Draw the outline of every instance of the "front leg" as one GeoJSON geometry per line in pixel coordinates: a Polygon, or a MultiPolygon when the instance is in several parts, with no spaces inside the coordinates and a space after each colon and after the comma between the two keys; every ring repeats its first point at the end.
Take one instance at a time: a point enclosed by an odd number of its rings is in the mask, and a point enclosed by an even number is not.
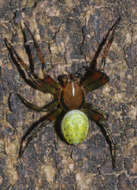
{"type": "MultiPolygon", "coordinates": [[[[32,39],[34,43],[34,46],[36,50],[36,52],[40,61],[42,65],[42,73],[43,71],[43,70],[45,63],[43,55],[37,42],[29,27],[28,28],[27,24],[22,22],[21,24],[21,28],[23,35],[24,39],[24,43],[26,51],[28,55],[30,62],[34,59],[32,59],[31,49],[27,43],[27,36],[25,32],[25,27],[29,33],[30,34],[32,39]]],[[[32,69],[33,71],[33,66],[32,69]]]]}
{"type": "Polygon", "coordinates": [[[109,77],[104,73],[100,71],[92,71],[86,75],[84,79],[81,80],[81,84],[85,87],[86,93],[87,93],[94,90],[99,88],[104,85],[109,81],[109,77]]]}
{"type": "Polygon", "coordinates": [[[84,78],[81,80],[81,84],[86,88],[87,94],[90,91],[94,90],[102,86],[108,82],[109,81],[109,77],[103,72],[102,71],[104,70],[105,62],[106,58],[113,41],[114,37],[115,30],[120,21],[120,17],[119,17],[109,30],[106,35],[103,39],[99,46],[93,59],[90,64],[90,66],[86,73],[84,78]],[[100,70],[97,70],[96,66],[97,62],[97,58],[98,58],[101,52],[102,50],[101,66],[100,70]]]}
{"type": "MultiPolygon", "coordinates": [[[[37,77],[31,69],[22,59],[18,54],[11,44],[7,39],[5,39],[5,43],[8,50],[11,58],[13,62],[16,66],[20,74],[25,81],[27,83],[32,87],[41,91],[45,93],[57,94],[57,90],[59,86],[59,84],[53,79],[48,75],[46,75],[44,79],[41,79],[37,77]]],[[[34,63],[29,63],[32,64],[34,63]]]]}
{"type": "Polygon", "coordinates": [[[121,18],[119,16],[118,18],[112,26],[108,31],[107,33],[99,45],[97,50],[94,56],[94,57],[90,63],[90,68],[88,69],[92,70],[96,70],[97,62],[97,60],[101,52],[102,52],[102,61],[101,61],[103,65],[103,68],[105,64],[105,60],[106,58],[108,53],[113,41],[116,28],[119,23],[121,18]]]}
{"type": "Polygon", "coordinates": [[[115,164],[116,152],[116,144],[112,136],[112,134],[106,122],[107,121],[106,114],[102,114],[99,110],[98,112],[97,109],[93,109],[92,105],[88,103],[87,103],[83,106],[85,107],[81,110],[85,113],[86,113],[89,118],[90,119],[94,121],[100,128],[108,144],[109,144],[111,156],[112,158],[112,164],[113,168],[115,168],[115,164]]]}
{"type": "Polygon", "coordinates": [[[33,138],[37,136],[38,132],[44,127],[46,127],[47,124],[53,121],[59,116],[62,111],[62,110],[58,108],[58,109],[53,111],[50,113],[46,115],[41,118],[30,127],[23,136],[21,140],[21,142],[19,152],[19,158],[21,157],[24,151],[28,145],[32,140],[33,138]]]}

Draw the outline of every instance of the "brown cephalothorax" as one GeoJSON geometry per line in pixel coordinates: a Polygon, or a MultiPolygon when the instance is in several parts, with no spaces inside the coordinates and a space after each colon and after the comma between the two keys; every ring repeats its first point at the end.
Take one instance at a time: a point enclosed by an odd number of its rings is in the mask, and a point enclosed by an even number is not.
{"type": "Polygon", "coordinates": [[[63,87],[59,88],[58,99],[60,103],[60,104],[62,107],[62,109],[66,110],[66,111],[74,109],[80,109],[84,103],[86,94],[84,93],[86,93],[84,88],[80,83],[79,78],[76,78],[76,76],[74,81],[74,77],[70,76],[69,75],[65,76],[63,74],[62,79],[62,86],[63,87]]]}
{"type": "Polygon", "coordinates": [[[112,137],[109,129],[106,123],[107,117],[106,119],[105,114],[100,111],[91,104],[86,102],[85,98],[87,93],[96,89],[106,84],[109,80],[109,78],[104,72],[105,59],[108,53],[110,47],[113,41],[115,29],[121,19],[119,17],[109,30],[106,35],[103,39],[98,48],[93,59],[90,63],[90,65],[85,74],[83,78],[79,78],[74,75],[68,75],[59,76],[58,82],[48,75],[42,70],[44,75],[44,79],[41,79],[35,74],[34,69],[32,55],[32,51],[29,44],[28,45],[27,40],[26,29],[33,40],[37,55],[42,65],[45,64],[43,56],[41,52],[38,44],[30,30],[28,26],[24,23],[21,24],[21,29],[23,34],[24,40],[24,46],[29,59],[30,65],[26,64],[18,54],[9,41],[5,38],[5,43],[10,55],[13,62],[16,66],[20,74],[25,81],[32,87],[44,93],[51,93],[55,99],[52,102],[42,107],[40,107],[31,103],[21,96],[22,95],[17,94],[21,101],[28,107],[38,112],[42,111],[47,113],[30,127],[26,132],[22,138],[21,141],[19,153],[19,157],[21,157],[26,147],[41,128],[46,126],[49,122],[53,121],[58,118],[61,114],[63,115],[69,111],[76,109],[81,111],[86,114],[88,118],[95,122],[102,130],[106,140],[109,145],[111,154],[113,167],[115,167],[115,157],[116,145],[112,137]],[[101,62],[104,68],[98,69],[96,68],[97,58],[102,50],[102,57],[101,62]]]}

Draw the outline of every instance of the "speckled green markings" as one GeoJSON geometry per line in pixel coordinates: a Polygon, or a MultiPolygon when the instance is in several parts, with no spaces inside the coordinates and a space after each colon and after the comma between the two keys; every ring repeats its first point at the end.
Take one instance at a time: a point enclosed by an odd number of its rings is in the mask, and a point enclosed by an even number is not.
{"type": "Polygon", "coordinates": [[[86,137],[88,133],[89,123],[87,116],[81,111],[79,110],[74,110],[67,112],[63,119],[61,123],[61,127],[62,133],[66,141],[70,144],[77,144],[83,142],[86,137]]]}

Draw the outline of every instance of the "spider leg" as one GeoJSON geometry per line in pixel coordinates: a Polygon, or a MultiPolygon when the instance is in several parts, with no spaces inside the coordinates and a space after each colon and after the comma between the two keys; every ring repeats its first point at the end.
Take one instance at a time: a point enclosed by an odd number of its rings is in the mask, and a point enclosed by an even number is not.
{"type": "MultiPolygon", "coordinates": [[[[21,26],[21,30],[23,35],[24,43],[25,50],[27,55],[28,55],[29,63],[33,63],[33,57],[30,45],[29,44],[27,41],[27,36],[25,32],[24,25],[23,24],[19,25],[21,26]]],[[[30,69],[34,74],[34,64],[30,64],[29,67],[30,65],[30,69]]]]}
{"type": "Polygon", "coordinates": [[[119,24],[120,18],[120,16],[113,25],[109,31],[106,37],[107,37],[107,42],[103,50],[102,58],[101,61],[102,65],[102,69],[100,70],[104,70],[104,67],[106,63],[106,58],[108,53],[113,41],[114,37],[115,30],[118,24],[119,24]]]}
{"type": "Polygon", "coordinates": [[[81,80],[83,81],[81,82],[86,89],[87,92],[94,90],[102,86],[108,82],[109,80],[108,76],[100,70],[103,70],[105,65],[105,60],[112,43],[113,42],[115,30],[120,20],[120,17],[119,17],[109,30],[99,46],[97,51],[92,61],[91,61],[89,69],[85,75],[85,78],[81,80]],[[103,47],[104,47],[103,52],[102,58],[101,61],[102,69],[98,70],[96,68],[97,59],[103,47]]]}
{"type": "Polygon", "coordinates": [[[46,115],[41,118],[30,127],[26,132],[22,138],[21,141],[19,152],[19,158],[21,157],[24,151],[28,145],[32,140],[33,138],[37,136],[38,132],[44,127],[52,121],[54,121],[59,115],[62,111],[62,110],[58,108],[59,109],[57,109],[46,115]]]}
{"type": "Polygon", "coordinates": [[[40,107],[29,102],[23,97],[19,94],[17,94],[17,95],[23,104],[27,106],[29,108],[38,112],[42,112],[40,111],[45,112],[47,112],[48,110],[48,112],[53,110],[53,109],[57,107],[58,103],[58,101],[56,100],[53,101],[48,104],[44,105],[45,106],[40,107]]]}
{"type": "Polygon", "coordinates": [[[91,72],[86,74],[84,79],[81,80],[81,84],[85,87],[87,93],[90,91],[92,91],[104,85],[109,81],[109,77],[104,73],[100,71],[89,71],[91,72]]]}
{"type": "Polygon", "coordinates": [[[92,70],[95,70],[96,69],[97,59],[99,55],[102,50],[103,46],[104,48],[102,58],[101,62],[102,62],[104,68],[105,62],[105,60],[109,50],[113,41],[114,37],[115,30],[117,26],[118,25],[121,18],[119,17],[108,31],[106,35],[103,39],[98,48],[93,59],[90,64],[90,70],[94,69],[92,70]]]}
{"type": "Polygon", "coordinates": [[[35,74],[31,72],[31,70],[28,65],[24,63],[24,62],[21,58],[17,53],[13,47],[8,41],[9,40],[5,39],[5,43],[8,50],[10,54],[11,58],[13,61],[13,62],[16,66],[23,79],[32,87],[46,93],[56,94],[58,86],[58,82],[57,84],[56,81],[54,81],[51,77],[47,75],[44,79],[39,79],[35,74]]]}
{"type": "Polygon", "coordinates": [[[99,111],[97,111],[97,109],[94,110],[91,104],[87,103],[83,106],[85,107],[81,110],[88,115],[87,116],[97,124],[100,128],[108,144],[109,144],[111,156],[112,158],[112,162],[113,168],[115,168],[115,164],[116,152],[116,144],[113,138],[110,130],[106,122],[107,119],[104,114],[103,114],[99,111]]]}
{"type": "MultiPolygon", "coordinates": [[[[43,73],[45,63],[43,55],[37,42],[29,27],[28,27],[26,23],[24,23],[24,25],[23,24],[22,22],[21,27],[24,39],[24,44],[26,51],[27,54],[29,58],[30,63],[33,63],[32,55],[31,51],[31,47],[30,49],[29,44],[27,44],[27,37],[26,35],[24,26],[25,25],[25,26],[27,29],[29,33],[30,34],[34,44],[36,51],[37,54],[42,65],[42,70],[44,77],[43,82],[47,82],[48,83],[55,88],[58,88],[58,86],[55,80],[52,79],[49,75],[45,75],[44,71],[43,73]]],[[[32,64],[30,64],[30,69],[31,67],[32,72],[34,72],[34,65],[32,64]]]]}
{"type": "MultiPolygon", "coordinates": [[[[29,27],[28,27],[26,23],[24,23],[24,24],[31,36],[32,40],[33,40],[36,51],[37,54],[42,65],[42,71],[43,71],[45,63],[43,55],[37,42],[29,27]]],[[[25,40],[26,38],[26,36],[24,31],[23,24],[21,26],[23,32],[24,38],[25,40]]]]}

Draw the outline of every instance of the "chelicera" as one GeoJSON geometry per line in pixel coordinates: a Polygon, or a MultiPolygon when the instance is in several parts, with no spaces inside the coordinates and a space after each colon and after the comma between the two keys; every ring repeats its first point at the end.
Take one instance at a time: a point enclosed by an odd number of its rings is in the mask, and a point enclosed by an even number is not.
{"type": "Polygon", "coordinates": [[[107,124],[107,118],[105,114],[100,111],[91,104],[85,102],[86,95],[90,92],[99,88],[106,84],[109,80],[109,77],[105,74],[103,69],[97,69],[96,65],[98,57],[102,49],[103,50],[101,64],[105,66],[105,60],[114,37],[114,33],[117,26],[120,20],[119,17],[109,30],[99,46],[95,55],[88,68],[84,77],[80,78],[74,75],[65,75],[59,76],[59,81],[57,82],[51,77],[47,74],[43,74],[45,75],[43,79],[39,78],[35,73],[33,67],[33,62],[31,50],[30,46],[27,42],[27,38],[25,30],[27,30],[32,38],[37,55],[42,65],[44,65],[44,59],[38,44],[29,28],[26,24],[21,25],[21,27],[24,39],[24,46],[30,62],[30,65],[27,65],[18,54],[9,41],[5,38],[5,43],[13,62],[16,66],[19,72],[25,81],[32,87],[44,93],[50,93],[54,96],[54,100],[48,104],[42,107],[33,104],[26,100],[25,98],[18,94],[18,96],[23,103],[28,107],[36,111],[40,112],[40,111],[48,113],[38,121],[42,124],[35,123],[37,124],[31,126],[26,132],[22,138],[21,141],[19,153],[19,157],[21,157],[24,151],[27,146],[38,132],[41,128],[45,127],[48,123],[57,119],[62,113],[64,114],[71,110],[80,110],[86,114],[90,120],[94,121],[101,129],[106,140],[109,145],[112,159],[112,164],[115,168],[115,158],[116,144],[112,136],[107,124]]]}

